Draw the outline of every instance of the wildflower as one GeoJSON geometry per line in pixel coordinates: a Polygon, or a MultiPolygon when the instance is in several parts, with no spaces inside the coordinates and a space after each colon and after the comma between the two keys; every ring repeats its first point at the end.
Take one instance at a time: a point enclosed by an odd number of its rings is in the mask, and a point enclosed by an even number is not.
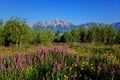
{"type": "Polygon", "coordinates": [[[82,66],[83,67],[84,67],[83,63],[82,66]]]}
{"type": "Polygon", "coordinates": [[[94,70],[94,67],[92,65],[91,70],[94,70]]]}
{"type": "Polygon", "coordinates": [[[48,52],[44,49],[42,49],[42,56],[43,54],[45,58],[46,57],[48,56],[48,52]]]}
{"type": "Polygon", "coordinates": [[[81,77],[83,75],[80,74],[79,76],[81,77]]]}
{"type": "Polygon", "coordinates": [[[88,65],[88,62],[86,60],[85,65],[88,65]]]}
{"type": "Polygon", "coordinates": [[[55,63],[57,71],[58,70],[60,69],[60,64],[56,61],[55,63]]]}
{"type": "Polygon", "coordinates": [[[80,69],[83,70],[83,68],[80,69]]]}
{"type": "Polygon", "coordinates": [[[90,65],[93,66],[93,64],[90,65]]]}
{"type": "Polygon", "coordinates": [[[102,69],[101,68],[100,65],[97,66],[98,70],[102,69]]]}
{"type": "Polygon", "coordinates": [[[116,73],[115,72],[115,68],[112,68],[111,73],[112,74],[116,73]]]}
{"type": "Polygon", "coordinates": [[[70,67],[69,70],[70,72],[72,69],[72,67],[70,67]]]}
{"type": "Polygon", "coordinates": [[[85,64],[84,60],[82,64],[85,64]]]}
{"type": "Polygon", "coordinates": [[[57,80],[60,80],[58,77],[57,80]]]}
{"type": "Polygon", "coordinates": [[[0,64],[0,69],[4,68],[3,67],[3,64],[0,64]]]}
{"type": "Polygon", "coordinates": [[[76,63],[74,66],[78,66],[76,63]]]}
{"type": "Polygon", "coordinates": [[[64,80],[68,79],[68,78],[65,74],[64,76],[64,80]]]}
{"type": "Polygon", "coordinates": [[[102,68],[105,70],[107,70],[107,65],[105,64],[103,64],[102,68]]]}
{"type": "Polygon", "coordinates": [[[71,55],[69,52],[67,55],[68,59],[72,56],[71,55]]]}
{"type": "Polygon", "coordinates": [[[77,53],[76,58],[76,62],[78,65],[79,61],[79,55],[77,53]]]}
{"type": "Polygon", "coordinates": [[[13,71],[11,70],[13,69],[9,66],[5,69],[9,72],[13,71]]]}
{"type": "Polygon", "coordinates": [[[68,76],[64,75],[65,78],[68,76]]]}
{"type": "Polygon", "coordinates": [[[41,64],[45,63],[44,62],[44,56],[42,54],[39,59],[41,64]]]}
{"type": "Polygon", "coordinates": [[[64,50],[62,50],[62,54],[66,54],[66,51],[64,50]]]}
{"type": "Polygon", "coordinates": [[[68,64],[64,63],[65,66],[68,64]]]}
{"type": "Polygon", "coordinates": [[[15,68],[18,69],[19,67],[19,65],[17,64],[15,64],[15,68]]]}
{"type": "Polygon", "coordinates": [[[53,72],[60,70],[60,64],[56,61],[55,61],[53,69],[52,67],[53,72]]]}
{"type": "Polygon", "coordinates": [[[23,60],[22,56],[19,56],[19,66],[21,67],[22,66],[22,62],[23,60]]]}
{"type": "Polygon", "coordinates": [[[14,63],[16,63],[16,57],[14,57],[14,63]]]}
{"type": "Polygon", "coordinates": [[[54,73],[56,71],[55,67],[53,67],[52,70],[54,73]]]}

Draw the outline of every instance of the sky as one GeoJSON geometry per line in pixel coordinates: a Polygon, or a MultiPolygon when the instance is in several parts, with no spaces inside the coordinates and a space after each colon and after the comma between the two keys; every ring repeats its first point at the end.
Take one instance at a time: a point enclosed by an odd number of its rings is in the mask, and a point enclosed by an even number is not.
{"type": "Polygon", "coordinates": [[[70,22],[74,24],[81,24],[91,22],[108,23],[108,24],[116,22],[120,22],[120,0],[0,0],[0,18],[2,18],[4,22],[10,19],[10,17],[20,17],[22,19],[26,19],[27,23],[30,24],[37,23],[35,22],[41,21],[43,22],[47,20],[49,21],[53,21],[56,17],[57,18],[60,20],[65,20],[70,22]]]}

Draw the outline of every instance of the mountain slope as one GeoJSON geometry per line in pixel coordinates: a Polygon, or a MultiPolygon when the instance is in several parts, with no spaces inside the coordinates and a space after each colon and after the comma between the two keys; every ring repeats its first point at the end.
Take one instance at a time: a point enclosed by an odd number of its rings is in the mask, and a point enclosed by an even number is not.
{"type": "Polygon", "coordinates": [[[60,20],[56,19],[52,22],[46,21],[44,23],[42,22],[38,22],[33,25],[32,29],[34,29],[36,26],[39,27],[40,30],[49,29],[50,29],[55,33],[58,31],[60,31],[60,33],[64,33],[66,31],[71,31],[74,27],[75,26],[71,23],[64,20],[60,20]]]}
{"type": "Polygon", "coordinates": [[[113,23],[112,26],[113,26],[115,30],[120,30],[120,22],[116,22],[118,23],[113,23]]]}
{"type": "MultiPolygon", "coordinates": [[[[41,22],[38,22],[32,25],[32,27],[30,24],[31,29],[33,30],[36,26],[39,27],[40,30],[49,29],[51,29],[55,34],[58,30],[61,34],[64,33],[66,31],[70,31],[74,28],[82,28],[80,27],[90,28],[95,25],[100,26],[104,26],[108,24],[100,23],[95,23],[95,22],[78,25],[75,25],[71,23],[64,20],[60,20],[56,19],[52,22],[48,21],[43,22],[45,23],[41,22]]],[[[120,30],[120,22],[116,23],[109,24],[112,25],[115,30],[120,30]]]]}

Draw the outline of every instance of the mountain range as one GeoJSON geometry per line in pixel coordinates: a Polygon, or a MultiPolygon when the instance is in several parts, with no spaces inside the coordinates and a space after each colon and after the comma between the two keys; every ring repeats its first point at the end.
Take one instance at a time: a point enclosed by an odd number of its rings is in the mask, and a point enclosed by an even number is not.
{"type": "Polygon", "coordinates": [[[32,30],[36,28],[34,27],[39,27],[40,30],[49,29],[51,29],[55,34],[58,30],[61,34],[64,33],[66,31],[70,31],[74,28],[79,28],[84,27],[89,29],[90,28],[95,25],[99,26],[112,25],[115,30],[120,30],[120,22],[110,24],[98,23],[94,22],[82,24],[80,25],[76,25],[64,20],[60,20],[56,18],[53,22],[48,21],[42,22],[38,22],[32,25],[30,25],[30,26],[32,30]]]}

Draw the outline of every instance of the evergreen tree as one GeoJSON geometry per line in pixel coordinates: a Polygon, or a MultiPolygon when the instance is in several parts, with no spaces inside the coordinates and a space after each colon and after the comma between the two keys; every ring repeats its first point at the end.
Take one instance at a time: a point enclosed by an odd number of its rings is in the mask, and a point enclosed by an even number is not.
{"type": "Polygon", "coordinates": [[[55,35],[54,43],[55,42],[60,42],[60,36],[61,38],[60,33],[58,30],[55,35]]]}
{"type": "Polygon", "coordinates": [[[87,32],[86,28],[84,27],[83,27],[79,29],[79,34],[80,38],[79,36],[80,40],[79,38],[80,42],[86,42],[87,32]]]}

